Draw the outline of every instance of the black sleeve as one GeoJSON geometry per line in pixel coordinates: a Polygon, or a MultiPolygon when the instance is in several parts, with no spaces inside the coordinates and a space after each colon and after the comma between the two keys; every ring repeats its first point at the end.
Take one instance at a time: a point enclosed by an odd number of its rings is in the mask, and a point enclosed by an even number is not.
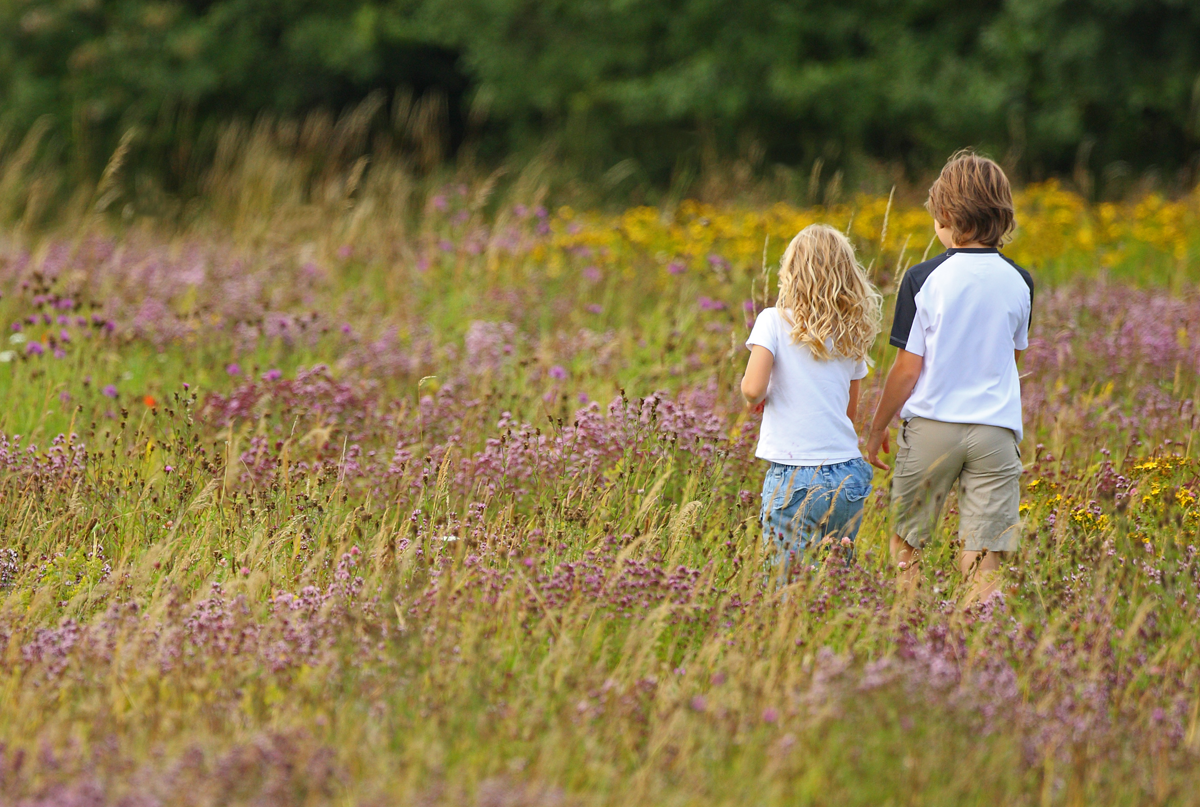
{"type": "Polygon", "coordinates": [[[910,270],[902,279],[897,295],[895,313],[890,336],[890,345],[903,349],[907,347],[908,340],[916,313],[915,297],[918,287],[914,273],[910,270]]]}
{"type": "Polygon", "coordinates": [[[1003,258],[1017,271],[1028,288],[1030,297],[1030,314],[1027,329],[1031,328],[1032,320],[1032,314],[1034,299],[1035,286],[1034,281],[1030,273],[1026,270],[1007,257],[1002,255],[1003,258]]]}
{"type": "Polygon", "coordinates": [[[1029,289],[1030,299],[1030,312],[1027,327],[1031,329],[1034,299],[1035,284],[1031,275],[1027,271],[1022,271],[1023,278],[1025,281],[1029,289]]]}

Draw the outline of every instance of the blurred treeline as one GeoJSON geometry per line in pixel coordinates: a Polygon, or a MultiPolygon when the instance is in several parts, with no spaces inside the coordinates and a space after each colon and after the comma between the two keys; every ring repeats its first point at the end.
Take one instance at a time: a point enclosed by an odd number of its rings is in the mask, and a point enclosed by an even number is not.
{"type": "Polygon", "coordinates": [[[330,121],[357,109],[357,141],[338,147],[353,160],[378,148],[409,155],[417,169],[461,154],[486,163],[553,145],[556,156],[584,175],[657,188],[689,180],[708,165],[732,160],[759,174],[785,167],[806,179],[883,167],[894,176],[922,176],[963,144],[983,147],[1027,180],[1053,174],[1095,177],[1090,193],[1151,172],[1170,185],[1193,185],[1200,151],[1200,1],[1183,0],[519,0],[3,0],[0,4],[0,154],[56,164],[79,182],[98,178],[125,137],[121,161],[134,162],[172,191],[197,190],[229,127],[269,119],[282,145],[328,137],[330,121]],[[304,127],[314,114],[334,116],[314,129],[304,127]]]}

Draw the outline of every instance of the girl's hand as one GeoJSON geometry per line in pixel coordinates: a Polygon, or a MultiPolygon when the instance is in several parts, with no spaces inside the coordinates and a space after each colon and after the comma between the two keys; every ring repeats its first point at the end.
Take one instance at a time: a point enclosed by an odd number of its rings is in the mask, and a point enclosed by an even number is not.
{"type": "Polygon", "coordinates": [[[749,407],[751,412],[755,414],[760,414],[764,411],[766,403],[766,399],[764,399],[756,404],[749,407]]]}

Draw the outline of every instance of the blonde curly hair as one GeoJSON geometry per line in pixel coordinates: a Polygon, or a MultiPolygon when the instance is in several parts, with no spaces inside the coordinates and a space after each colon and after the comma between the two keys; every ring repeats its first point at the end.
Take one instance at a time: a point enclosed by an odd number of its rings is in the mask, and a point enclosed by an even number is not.
{"type": "Polygon", "coordinates": [[[791,327],[790,333],[793,343],[807,345],[816,359],[825,360],[838,356],[864,361],[881,328],[882,312],[882,297],[857,261],[853,247],[845,235],[828,225],[814,224],[803,229],[792,239],[781,260],[777,308],[791,327]]]}

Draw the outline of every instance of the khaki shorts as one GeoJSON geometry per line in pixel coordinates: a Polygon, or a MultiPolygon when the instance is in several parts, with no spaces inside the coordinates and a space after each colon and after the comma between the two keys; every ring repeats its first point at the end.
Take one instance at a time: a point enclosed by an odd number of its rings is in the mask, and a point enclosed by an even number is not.
{"type": "Polygon", "coordinates": [[[960,484],[959,498],[960,534],[965,551],[1015,551],[1020,543],[1019,482],[1022,466],[1014,431],[1003,427],[943,422],[913,417],[902,423],[899,433],[892,494],[897,534],[913,547],[921,547],[936,529],[945,500],[956,481],[960,484]]]}

